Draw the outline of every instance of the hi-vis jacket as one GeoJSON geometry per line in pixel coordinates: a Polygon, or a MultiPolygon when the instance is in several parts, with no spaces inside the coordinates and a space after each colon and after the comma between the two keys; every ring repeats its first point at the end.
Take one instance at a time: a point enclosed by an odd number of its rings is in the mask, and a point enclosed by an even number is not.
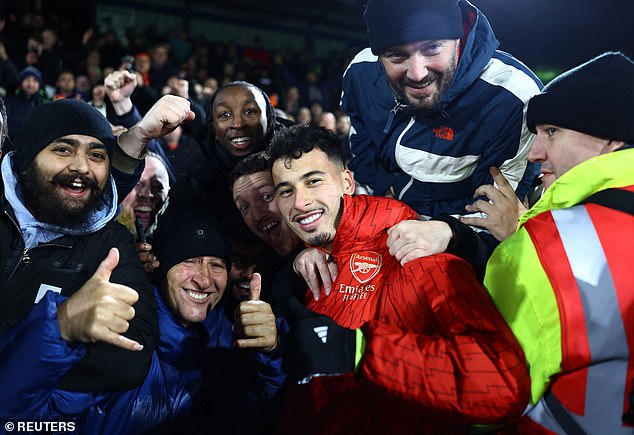
{"type": "Polygon", "coordinates": [[[564,433],[566,415],[588,434],[632,434],[632,428],[623,426],[621,417],[626,409],[634,374],[634,360],[631,350],[634,346],[634,280],[630,277],[634,258],[634,217],[627,213],[596,204],[576,205],[594,193],[609,188],[617,188],[634,191],[634,149],[627,149],[593,158],[575,167],[559,178],[521,219],[518,232],[498,246],[488,264],[485,285],[522,346],[529,365],[531,380],[531,402],[533,406],[518,426],[522,433],[564,433]],[[563,406],[560,417],[556,418],[558,406],[563,406]]]}
{"type": "Polygon", "coordinates": [[[418,259],[401,266],[386,247],[387,229],[405,219],[417,219],[417,214],[401,202],[386,198],[361,195],[356,197],[344,196],[343,211],[331,252],[340,271],[329,295],[314,302],[311,292],[307,292],[305,301],[310,309],[329,316],[342,326],[354,329],[363,327],[366,342],[364,355],[354,374],[316,377],[305,385],[290,385],[287,402],[280,419],[283,428],[279,433],[327,434],[375,434],[468,433],[468,423],[516,419],[525,407],[529,388],[524,358],[518,344],[468,263],[450,254],[442,254],[418,259]]]}
{"type": "Polygon", "coordinates": [[[527,154],[534,137],[523,123],[525,103],[543,87],[540,81],[527,67],[507,53],[495,50],[499,44],[485,16],[467,1],[460,1],[466,31],[461,43],[460,56],[454,78],[439,102],[436,110],[413,110],[396,99],[388,84],[385,73],[378,58],[367,48],[358,53],[343,75],[341,107],[351,118],[350,145],[353,156],[349,164],[357,182],[371,188],[374,194],[382,195],[390,186],[394,187],[395,195],[419,213],[432,216],[444,213],[465,214],[464,206],[473,202],[472,194],[479,185],[493,183],[488,167],[497,165],[521,197],[525,196],[539,168],[531,163],[527,172],[527,154]]]}

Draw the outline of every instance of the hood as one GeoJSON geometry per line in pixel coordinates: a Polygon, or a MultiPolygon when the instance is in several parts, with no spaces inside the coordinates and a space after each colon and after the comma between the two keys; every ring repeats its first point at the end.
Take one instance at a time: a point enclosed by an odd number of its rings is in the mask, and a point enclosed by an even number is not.
{"type": "Polygon", "coordinates": [[[461,94],[477,80],[483,70],[494,54],[499,45],[499,43],[488,20],[484,14],[468,1],[464,0],[459,3],[463,15],[463,19],[466,35],[461,41],[460,55],[458,64],[455,75],[449,87],[440,102],[441,107],[446,105],[461,94]]]}

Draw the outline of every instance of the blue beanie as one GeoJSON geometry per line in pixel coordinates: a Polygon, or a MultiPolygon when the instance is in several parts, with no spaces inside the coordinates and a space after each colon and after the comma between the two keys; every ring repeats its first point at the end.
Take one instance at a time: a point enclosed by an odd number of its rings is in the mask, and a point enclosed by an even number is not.
{"type": "Polygon", "coordinates": [[[34,108],[26,119],[22,128],[14,142],[14,168],[19,175],[23,172],[36,155],[56,139],[70,135],[84,135],[93,137],[104,143],[110,157],[115,146],[115,139],[113,135],[111,126],[104,116],[96,109],[84,101],[72,99],[61,99],[42,104],[34,108]]]}
{"type": "Polygon", "coordinates": [[[377,56],[385,49],[392,46],[426,40],[460,39],[464,34],[461,11],[457,0],[368,0],[364,14],[371,50],[377,56]]]}
{"type": "Polygon", "coordinates": [[[18,83],[22,84],[22,81],[28,77],[33,77],[37,79],[41,87],[45,86],[44,85],[41,73],[38,69],[32,66],[27,66],[27,67],[20,71],[19,75],[18,76],[18,83]]]}
{"type": "Polygon", "coordinates": [[[527,111],[527,126],[531,132],[535,133],[537,124],[549,124],[608,139],[624,141],[629,144],[634,144],[634,62],[620,52],[607,52],[563,73],[551,81],[540,94],[536,95],[529,100],[527,111]]]}

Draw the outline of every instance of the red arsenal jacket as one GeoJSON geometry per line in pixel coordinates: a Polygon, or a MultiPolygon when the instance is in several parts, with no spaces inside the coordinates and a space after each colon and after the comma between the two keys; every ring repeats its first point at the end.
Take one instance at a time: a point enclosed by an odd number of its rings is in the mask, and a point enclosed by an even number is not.
{"type": "Polygon", "coordinates": [[[366,343],[364,355],[354,375],[314,377],[308,384],[290,386],[281,419],[281,433],[326,434],[373,434],[468,433],[469,424],[507,422],[519,416],[527,404],[530,384],[524,356],[516,340],[469,264],[454,255],[442,254],[418,259],[401,266],[389,252],[386,244],[388,228],[403,220],[419,218],[414,211],[399,201],[381,197],[345,196],[343,213],[331,251],[340,271],[330,295],[315,301],[307,290],[305,301],[310,309],[329,316],[342,326],[354,329],[363,327],[366,343]]]}

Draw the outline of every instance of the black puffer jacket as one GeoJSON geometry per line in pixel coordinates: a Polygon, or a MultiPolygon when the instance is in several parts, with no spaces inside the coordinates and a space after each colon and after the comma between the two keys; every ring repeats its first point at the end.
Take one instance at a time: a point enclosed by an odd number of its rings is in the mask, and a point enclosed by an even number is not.
{"type": "Polygon", "coordinates": [[[0,191],[0,336],[12,325],[21,321],[31,309],[40,288],[61,288],[61,295],[68,297],[74,294],[94,273],[101,261],[105,258],[112,247],[117,247],[120,254],[119,264],[112,274],[110,281],[131,287],[139,293],[139,300],[134,306],[136,314],[125,335],[143,345],[143,350],[138,352],[128,351],[103,342],[91,343],[86,346],[86,357],[76,364],[60,382],[59,388],[76,391],[90,391],[97,390],[114,391],[128,389],[141,384],[146,376],[158,338],[158,329],[155,300],[147,275],[141,265],[130,233],[116,221],[111,221],[103,228],[94,233],[82,236],[62,236],[50,242],[25,251],[23,239],[10,206],[0,191]]]}

